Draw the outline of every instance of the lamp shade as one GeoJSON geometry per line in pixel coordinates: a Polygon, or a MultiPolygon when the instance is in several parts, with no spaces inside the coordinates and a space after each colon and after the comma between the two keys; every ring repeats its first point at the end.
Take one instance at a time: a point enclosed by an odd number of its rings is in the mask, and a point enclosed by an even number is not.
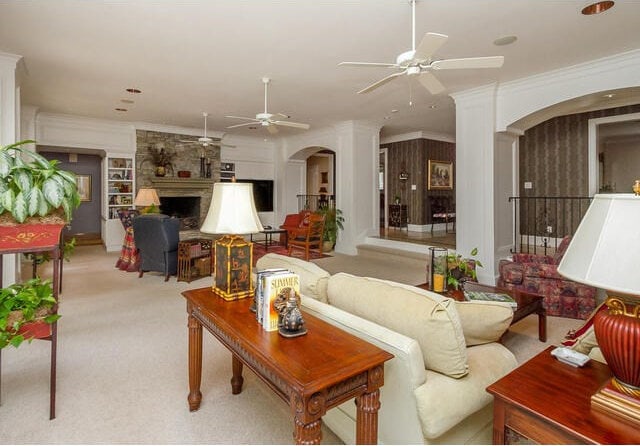
{"type": "Polygon", "coordinates": [[[570,244],[557,269],[560,274],[572,280],[615,292],[635,295],[640,294],[640,276],[637,272],[637,263],[640,252],[640,231],[637,226],[640,221],[640,197],[633,194],[600,194],[594,196],[593,200],[572,239],[570,244]]]}
{"type": "Polygon", "coordinates": [[[151,205],[160,206],[160,200],[157,193],[155,189],[151,188],[141,188],[138,192],[134,201],[134,206],[153,206],[151,205]]]}
{"type": "Polygon", "coordinates": [[[264,229],[258,217],[254,201],[252,184],[248,183],[231,183],[215,183],[213,187],[213,191],[211,204],[204,222],[200,230],[205,233],[218,234],[246,234],[259,232],[264,229]]]}

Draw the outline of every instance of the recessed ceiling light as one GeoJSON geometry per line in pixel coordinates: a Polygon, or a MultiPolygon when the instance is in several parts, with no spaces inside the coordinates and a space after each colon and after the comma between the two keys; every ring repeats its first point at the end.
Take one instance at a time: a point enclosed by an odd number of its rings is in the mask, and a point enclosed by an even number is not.
{"type": "Polygon", "coordinates": [[[494,40],[493,44],[497,46],[503,46],[508,45],[513,43],[517,40],[517,36],[511,35],[507,36],[504,36],[494,40]]]}
{"type": "Polygon", "coordinates": [[[115,108],[116,111],[121,112],[126,112],[129,111],[125,108],[115,108]]]}
{"type": "Polygon", "coordinates": [[[430,105],[429,108],[432,109],[437,109],[437,106],[435,105],[430,105]]]}
{"type": "Polygon", "coordinates": [[[249,126],[248,129],[252,130],[256,130],[258,128],[254,126],[249,126]]]}
{"type": "Polygon", "coordinates": [[[134,102],[134,100],[128,99],[121,99],[120,102],[127,104],[133,104],[134,102]]]}
{"type": "Polygon", "coordinates": [[[393,109],[392,108],[391,113],[396,113],[400,110],[396,109],[393,109]]]}
{"type": "Polygon", "coordinates": [[[582,15],[591,15],[598,14],[604,12],[613,7],[615,2],[612,0],[605,0],[603,1],[599,1],[588,5],[584,7],[581,11],[582,15]]]}
{"type": "Polygon", "coordinates": [[[138,94],[142,91],[136,88],[127,88],[126,91],[133,94],[138,94]]]}

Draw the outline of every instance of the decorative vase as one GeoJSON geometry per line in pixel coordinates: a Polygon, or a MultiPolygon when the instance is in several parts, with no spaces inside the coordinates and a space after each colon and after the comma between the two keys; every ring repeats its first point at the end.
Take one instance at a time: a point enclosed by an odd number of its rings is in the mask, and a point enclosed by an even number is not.
{"type": "Polygon", "coordinates": [[[617,391],[635,398],[640,398],[640,306],[628,306],[620,299],[611,296],[606,302],[609,311],[599,311],[594,318],[594,328],[598,343],[605,359],[613,374],[611,384],[617,391]]]}
{"type": "Polygon", "coordinates": [[[330,241],[323,241],[323,252],[329,252],[333,250],[334,248],[334,242],[330,241]]]}

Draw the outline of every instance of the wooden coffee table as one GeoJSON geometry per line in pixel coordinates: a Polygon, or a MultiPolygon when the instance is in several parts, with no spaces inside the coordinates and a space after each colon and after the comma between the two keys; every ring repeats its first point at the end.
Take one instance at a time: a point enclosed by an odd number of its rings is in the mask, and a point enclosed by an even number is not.
{"type": "MultiPolygon", "coordinates": [[[[543,306],[543,296],[518,290],[512,290],[481,284],[474,282],[465,282],[465,289],[472,291],[481,291],[506,294],[512,297],[517,303],[517,307],[512,320],[511,325],[534,313],[538,315],[538,324],[539,340],[545,343],[547,338],[546,327],[546,311],[543,306]]],[[[429,288],[427,283],[417,285],[417,287],[428,290],[429,288]]],[[[453,297],[445,293],[442,293],[448,297],[453,297]]]]}
{"type": "MultiPolygon", "coordinates": [[[[319,444],[321,439],[321,418],[328,410],[353,398],[356,403],[356,443],[361,444],[377,444],[377,420],[379,406],[379,388],[384,384],[384,362],[392,359],[393,355],[324,321],[303,312],[307,334],[296,338],[285,338],[276,331],[267,332],[259,325],[250,309],[252,298],[226,302],[207,287],[182,292],[187,301],[189,336],[189,388],[188,403],[191,411],[198,410],[202,399],[200,389],[202,361],[202,330],[203,326],[232,352],[232,368],[231,389],[233,394],[240,394],[243,382],[242,371],[245,365],[254,372],[280,397],[290,406],[294,420],[293,438],[296,444],[319,444]]],[[[245,419],[239,423],[251,422],[245,419]]]]}
{"type": "Polygon", "coordinates": [[[580,369],[560,362],[549,354],[554,347],[550,347],[487,388],[488,392],[494,395],[494,411],[493,444],[506,444],[513,440],[521,440],[520,435],[540,444],[640,444],[640,433],[638,428],[610,415],[592,408],[590,398],[611,376],[608,366],[593,359],[580,369]]]}

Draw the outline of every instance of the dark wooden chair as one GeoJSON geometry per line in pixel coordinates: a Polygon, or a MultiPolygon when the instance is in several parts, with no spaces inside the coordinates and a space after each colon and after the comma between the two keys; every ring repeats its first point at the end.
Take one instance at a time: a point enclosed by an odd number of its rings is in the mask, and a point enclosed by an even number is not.
{"type": "Polygon", "coordinates": [[[288,243],[288,255],[291,255],[293,248],[305,250],[305,260],[309,260],[311,248],[317,249],[320,255],[322,255],[323,245],[323,235],[325,220],[324,215],[314,214],[310,214],[308,218],[308,224],[304,233],[298,234],[293,238],[289,238],[288,243]]]}
{"type": "Polygon", "coordinates": [[[455,232],[456,215],[455,210],[455,206],[452,202],[452,198],[447,196],[429,196],[431,219],[431,234],[433,234],[434,224],[437,223],[445,223],[445,233],[449,233],[449,223],[453,224],[451,232],[455,232]]]}

